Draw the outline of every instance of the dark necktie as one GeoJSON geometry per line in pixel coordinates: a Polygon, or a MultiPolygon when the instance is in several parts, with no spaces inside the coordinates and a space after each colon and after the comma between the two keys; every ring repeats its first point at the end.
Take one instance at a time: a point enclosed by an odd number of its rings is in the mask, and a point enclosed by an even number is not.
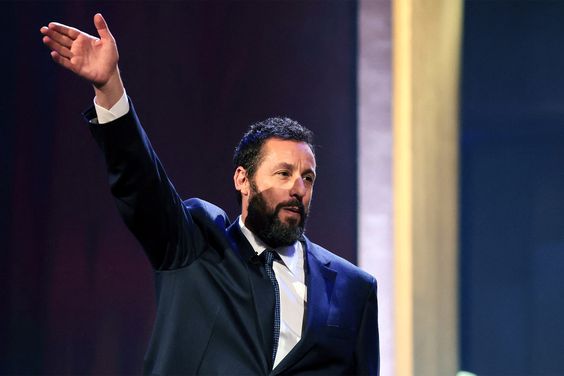
{"type": "Polygon", "coordinates": [[[273,337],[273,347],[272,356],[273,368],[277,350],[279,340],[280,326],[280,302],[279,287],[273,268],[273,262],[278,256],[274,251],[268,249],[264,251],[265,257],[265,267],[266,273],[271,281],[274,288],[275,300],[274,322],[273,337]]]}

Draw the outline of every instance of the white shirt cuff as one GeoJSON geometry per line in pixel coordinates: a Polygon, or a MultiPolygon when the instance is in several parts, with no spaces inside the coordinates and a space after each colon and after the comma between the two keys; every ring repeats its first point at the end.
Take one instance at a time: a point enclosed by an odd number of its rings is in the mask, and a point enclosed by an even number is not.
{"type": "Polygon", "coordinates": [[[97,116],[98,124],[108,123],[128,113],[129,111],[129,105],[127,97],[125,90],[122,96],[109,110],[99,106],[96,102],[96,97],[94,97],[94,105],[97,116]]]}

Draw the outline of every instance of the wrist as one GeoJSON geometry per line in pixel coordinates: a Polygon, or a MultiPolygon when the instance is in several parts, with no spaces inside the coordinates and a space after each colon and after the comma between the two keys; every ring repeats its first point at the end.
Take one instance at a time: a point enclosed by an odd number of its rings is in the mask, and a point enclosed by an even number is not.
{"type": "Polygon", "coordinates": [[[93,84],[93,86],[96,98],[96,103],[100,106],[106,109],[110,109],[122,96],[124,92],[124,87],[117,66],[115,71],[110,77],[106,83],[102,85],[93,84]]]}

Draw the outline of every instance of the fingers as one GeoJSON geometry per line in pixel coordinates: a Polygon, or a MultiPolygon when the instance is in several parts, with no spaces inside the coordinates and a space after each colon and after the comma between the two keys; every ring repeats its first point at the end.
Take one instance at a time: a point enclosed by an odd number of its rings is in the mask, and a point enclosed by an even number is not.
{"type": "Polygon", "coordinates": [[[74,40],[81,34],[77,29],[71,28],[62,24],[51,22],[48,27],[41,27],[40,32],[44,35],[43,39],[43,43],[63,57],[69,58],[69,60],[72,56],[70,49],[74,40]]]}
{"type": "Polygon", "coordinates": [[[113,39],[113,37],[104,18],[103,17],[100,13],[97,13],[94,17],[94,24],[101,39],[113,39]]]}
{"type": "Polygon", "coordinates": [[[78,29],[71,27],[56,22],[52,22],[48,24],[48,29],[56,32],[63,35],[64,36],[66,36],[72,40],[74,40],[79,36],[81,32],[78,29]]]}
{"type": "Polygon", "coordinates": [[[64,57],[69,59],[73,56],[70,50],[70,49],[47,36],[43,36],[43,43],[49,47],[52,50],[56,52],[60,55],[64,57]]]}
{"type": "Polygon", "coordinates": [[[51,54],[52,59],[57,63],[72,71],[73,70],[73,66],[71,63],[70,59],[66,58],[67,57],[62,56],[58,53],[56,51],[52,51],[51,54]]]}
{"type": "Polygon", "coordinates": [[[73,40],[69,37],[53,30],[49,29],[49,28],[44,26],[40,29],[41,33],[63,46],[70,49],[71,46],[73,42],[73,40]]]}

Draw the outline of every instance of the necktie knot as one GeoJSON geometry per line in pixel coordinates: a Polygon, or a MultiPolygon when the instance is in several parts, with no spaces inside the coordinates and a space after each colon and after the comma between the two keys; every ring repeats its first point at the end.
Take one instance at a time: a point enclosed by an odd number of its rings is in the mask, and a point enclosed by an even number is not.
{"type": "Polygon", "coordinates": [[[274,260],[278,258],[278,257],[277,253],[273,250],[269,249],[264,250],[265,264],[271,267],[272,267],[273,263],[274,260]]]}

